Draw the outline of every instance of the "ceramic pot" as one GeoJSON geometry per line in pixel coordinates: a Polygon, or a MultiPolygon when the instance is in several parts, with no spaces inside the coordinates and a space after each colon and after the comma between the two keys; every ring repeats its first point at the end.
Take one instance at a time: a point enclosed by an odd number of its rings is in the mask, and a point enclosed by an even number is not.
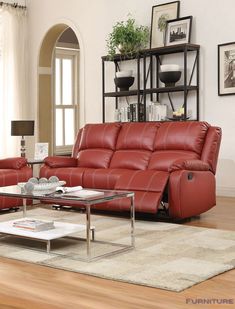
{"type": "Polygon", "coordinates": [[[114,81],[116,85],[120,90],[121,91],[128,91],[131,86],[133,85],[134,81],[134,77],[130,77],[132,76],[128,77],[118,77],[114,78],[114,81]]]}
{"type": "Polygon", "coordinates": [[[168,71],[166,72],[159,72],[159,78],[165,85],[165,87],[174,87],[176,82],[179,81],[179,80],[181,76],[181,71],[168,71]]]}

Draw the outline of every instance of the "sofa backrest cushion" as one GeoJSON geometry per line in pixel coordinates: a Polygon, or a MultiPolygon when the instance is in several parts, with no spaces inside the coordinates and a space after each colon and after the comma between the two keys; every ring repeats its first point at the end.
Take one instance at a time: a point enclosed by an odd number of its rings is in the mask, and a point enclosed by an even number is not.
{"type": "Polygon", "coordinates": [[[143,123],[139,122],[133,122],[131,123],[127,123],[123,124],[118,137],[116,149],[118,150],[125,149],[125,150],[130,149],[137,149],[148,150],[152,151],[153,149],[153,144],[156,133],[159,126],[159,123],[155,122],[147,122],[143,123]]]}
{"type": "Polygon", "coordinates": [[[144,170],[147,168],[148,164],[151,154],[151,152],[146,150],[117,150],[113,155],[110,165],[110,168],[122,168],[127,169],[144,170]]]}
{"type": "Polygon", "coordinates": [[[168,171],[169,169],[175,161],[182,160],[182,161],[187,160],[195,160],[200,158],[199,155],[194,152],[187,151],[181,150],[166,150],[162,151],[160,150],[152,153],[149,163],[148,168],[149,169],[151,170],[168,171]]]}
{"type": "Polygon", "coordinates": [[[179,150],[192,151],[200,155],[202,151],[204,144],[207,131],[210,126],[206,122],[189,121],[185,122],[168,122],[162,123],[156,134],[154,145],[154,150],[179,150]]]}
{"type": "Polygon", "coordinates": [[[79,148],[79,150],[95,148],[101,148],[115,150],[118,135],[121,125],[118,123],[103,123],[101,124],[87,124],[83,129],[80,143],[79,148]]]}
{"type": "Polygon", "coordinates": [[[79,167],[96,168],[108,168],[113,154],[113,151],[109,149],[100,149],[94,148],[92,149],[85,149],[80,151],[77,158],[78,158],[78,165],[79,167]]]}

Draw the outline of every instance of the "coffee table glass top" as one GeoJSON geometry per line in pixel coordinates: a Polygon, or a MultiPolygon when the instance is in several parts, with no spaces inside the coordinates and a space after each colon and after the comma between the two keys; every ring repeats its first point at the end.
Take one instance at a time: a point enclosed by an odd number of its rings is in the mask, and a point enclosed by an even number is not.
{"type": "Polygon", "coordinates": [[[41,200],[65,200],[74,201],[85,204],[96,204],[104,202],[110,200],[117,199],[125,197],[130,197],[134,196],[134,193],[129,191],[110,190],[96,189],[85,189],[94,191],[103,192],[103,194],[98,196],[89,197],[83,198],[85,197],[79,197],[72,193],[69,194],[69,195],[61,193],[57,193],[53,191],[49,190],[45,191],[36,191],[36,190],[31,193],[27,193],[24,189],[16,185],[11,186],[0,187],[0,195],[5,196],[21,198],[41,200]]]}

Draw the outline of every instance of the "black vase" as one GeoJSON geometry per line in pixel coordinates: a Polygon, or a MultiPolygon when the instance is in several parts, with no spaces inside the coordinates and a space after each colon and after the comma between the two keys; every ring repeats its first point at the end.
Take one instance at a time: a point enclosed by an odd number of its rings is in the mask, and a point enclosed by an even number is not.
{"type": "Polygon", "coordinates": [[[179,81],[179,80],[181,76],[181,71],[167,71],[165,72],[159,72],[159,79],[164,83],[166,87],[174,87],[176,82],[179,81]]]}
{"type": "Polygon", "coordinates": [[[128,77],[116,77],[115,76],[114,81],[116,85],[120,90],[121,91],[128,91],[131,86],[133,85],[134,81],[134,77],[130,76],[128,77]]]}

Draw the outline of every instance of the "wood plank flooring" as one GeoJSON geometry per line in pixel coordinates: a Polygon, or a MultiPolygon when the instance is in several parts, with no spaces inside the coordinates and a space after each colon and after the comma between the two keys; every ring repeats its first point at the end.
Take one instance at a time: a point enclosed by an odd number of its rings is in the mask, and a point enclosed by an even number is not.
{"type": "MultiPolygon", "coordinates": [[[[62,309],[66,308],[73,309],[93,308],[98,309],[120,308],[151,309],[179,309],[203,308],[208,309],[213,308],[235,308],[235,270],[230,271],[215,277],[180,293],[170,292],[158,289],[150,288],[106,280],[79,274],[12,260],[3,258],[0,258],[0,309],[62,309]],[[192,301],[199,298],[206,299],[232,299],[234,304],[220,305],[222,304],[200,305],[192,304],[192,301]]],[[[217,206],[199,218],[190,221],[184,224],[219,229],[235,230],[235,198],[218,197],[217,200],[217,206]]]]}

